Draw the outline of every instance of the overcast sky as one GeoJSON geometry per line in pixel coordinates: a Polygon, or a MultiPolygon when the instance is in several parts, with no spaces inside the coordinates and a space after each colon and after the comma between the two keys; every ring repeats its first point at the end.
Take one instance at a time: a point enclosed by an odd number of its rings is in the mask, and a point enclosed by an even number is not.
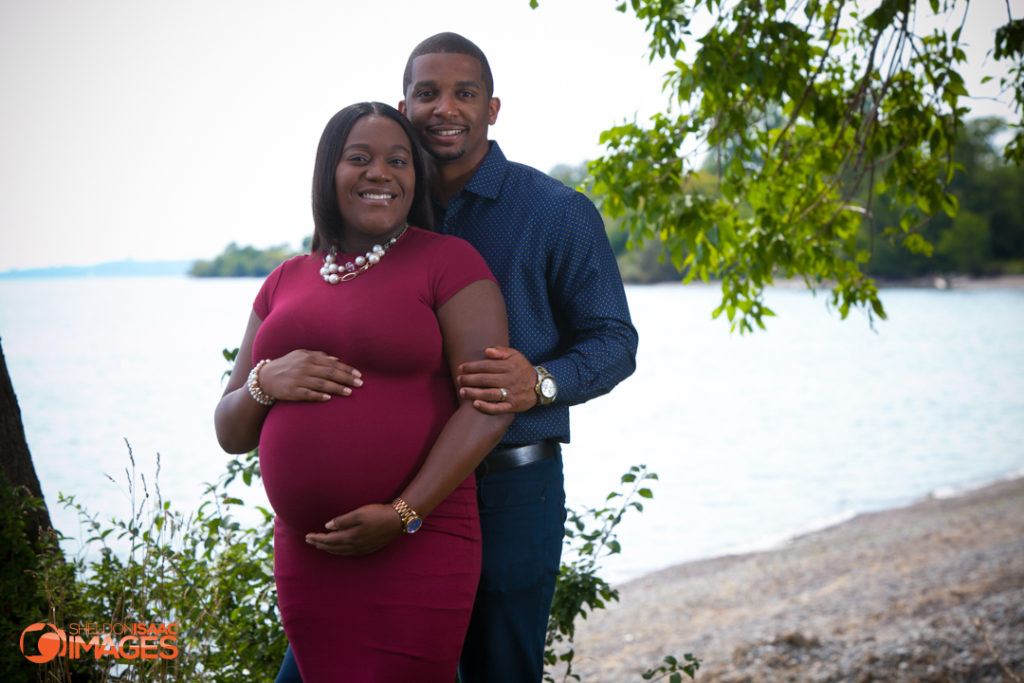
{"type": "MultiPolygon", "coordinates": [[[[648,65],[642,22],[613,10],[617,0],[542,0],[539,10],[530,10],[528,0],[288,0],[0,0],[0,270],[121,260],[173,260],[213,257],[230,241],[259,246],[286,243],[296,246],[312,231],[308,197],[315,148],[325,123],[340,108],[355,101],[380,100],[395,105],[401,97],[401,76],[408,53],[421,38],[450,29],[475,41],[489,56],[502,108],[491,134],[510,158],[547,170],[559,163],[575,164],[598,155],[598,134],[611,125],[637,116],[642,120],[664,106],[660,90],[663,65],[648,65]]],[[[966,35],[975,45],[969,70],[975,83],[982,73],[998,76],[1002,72],[985,58],[995,27],[1007,21],[1005,0],[975,1],[966,35]]],[[[1010,115],[1006,109],[981,100],[974,111],[1010,115]]],[[[1015,18],[1024,17],[1024,0],[1011,0],[1015,18]]]]}

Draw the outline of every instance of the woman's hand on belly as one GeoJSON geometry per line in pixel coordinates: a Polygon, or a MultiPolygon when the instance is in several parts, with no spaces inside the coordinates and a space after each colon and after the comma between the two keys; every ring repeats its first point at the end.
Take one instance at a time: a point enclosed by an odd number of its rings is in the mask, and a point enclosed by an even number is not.
{"type": "Polygon", "coordinates": [[[401,520],[391,505],[370,503],[331,520],[325,525],[329,531],[324,533],[312,533],[305,535],[306,542],[323,551],[341,556],[358,556],[372,553],[382,548],[401,535],[401,520]]]}
{"type": "Polygon", "coordinates": [[[349,396],[353,389],[362,386],[361,372],[345,364],[339,359],[321,351],[313,351],[298,349],[265,364],[259,373],[259,383],[262,390],[275,399],[290,401],[327,401],[333,396],[349,396]]]}

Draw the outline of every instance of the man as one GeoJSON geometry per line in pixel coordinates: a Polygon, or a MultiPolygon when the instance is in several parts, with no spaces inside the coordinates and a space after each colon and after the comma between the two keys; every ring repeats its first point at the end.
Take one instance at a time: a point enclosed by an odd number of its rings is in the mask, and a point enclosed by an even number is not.
{"type": "MultiPolygon", "coordinates": [[[[462,683],[525,683],[542,680],[546,626],[560,564],[565,515],[560,443],[569,442],[569,407],[608,392],[635,369],[637,334],[632,325],[621,280],[599,213],[587,198],[537,170],[507,161],[496,143],[487,141],[488,127],[496,122],[501,102],[493,96],[493,80],[486,57],[476,45],[455,33],[441,33],[423,41],[410,54],[403,80],[404,99],[398,107],[413,123],[437,163],[438,175],[433,187],[436,230],[467,239],[484,257],[502,289],[508,313],[511,348],[487,349],[488,360],[461,365],[457,379],[459,394],[485,413],[518,413],[499,447],[487,456],[476,472],[483,544],[482,575],[459,669],[462,683]]],[[[299,680],[288,656],[278,682],[299,680]]]]}
{"type": "Polygon", "coordinates": [[[587,198],[535,169],[507,161],[496,143],[487,141],[488,127],[496,122],[501,102],[493,96],[493,80],[487,59],[476,45],[455,33],[441,33],[425,40],[413,50],[406,66],[400,110],[409,117],[438,166],[435,187],[435,229],[467,239],[483,255],[502,288],[509,316],[510,348],[488,349],[488,360],[461,365],[457,381],[460,394],[485,413],[514,412],[518,414],[499,447],[478,468],[478,498],[483,539],[483,567],[473,615],[459,666],[462,683],[540,682],[548,616],[560,562],[565,515],[560,443],[569,441],[569,407],[605,393],[634,371],[637,334],[631,323],[622,283],[599,213],[587,198]]]}

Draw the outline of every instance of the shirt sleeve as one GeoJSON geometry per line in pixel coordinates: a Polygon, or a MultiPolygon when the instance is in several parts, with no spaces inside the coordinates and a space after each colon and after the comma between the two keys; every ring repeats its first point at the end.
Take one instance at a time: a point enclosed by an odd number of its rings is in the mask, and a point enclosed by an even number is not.
{"type": "Polygon", "coordinates": [[[253,311],[261,320],[265,320],[272,307],[273,303],[274,294],[281,280],[284,268],[287,262],[281,264],[268,275],[257,294],[253,303],[253,311]]]}
{"type": "Polygon", "coordinates": [[[549,288],[557,324],[567,342],[556,356],[540,363],[554,376],[558,386],[557,403],[578,404],[607,393],[635,370],[638,335],[632,324],[621,276],[600,215],[590,200],[578,192],[574,192],[561,217],[561,230],[551,231],[558,236],[550,245],[551,262],[549,288]]]}
{"type": "Polygon", "coordinates": [[[432,259],[434,266],[431,280],[435,309],[440,307],[449,299],[471,283],[481,280],[496,281],[483,258],[475,248],[463,239],[452,236],[440,236],[437,242],[437,250],[432,259]]]}

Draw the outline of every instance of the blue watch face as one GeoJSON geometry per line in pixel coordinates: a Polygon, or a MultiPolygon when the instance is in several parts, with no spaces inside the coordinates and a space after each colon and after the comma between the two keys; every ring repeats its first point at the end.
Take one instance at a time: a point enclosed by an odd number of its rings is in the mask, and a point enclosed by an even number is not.
{"type": "Polygon", "coordinates": [[[422,524],[422,518],[417,517],[409,521],[406,528],[406,533],[411,534],[417,532],[421,528],[422,524]]]}

